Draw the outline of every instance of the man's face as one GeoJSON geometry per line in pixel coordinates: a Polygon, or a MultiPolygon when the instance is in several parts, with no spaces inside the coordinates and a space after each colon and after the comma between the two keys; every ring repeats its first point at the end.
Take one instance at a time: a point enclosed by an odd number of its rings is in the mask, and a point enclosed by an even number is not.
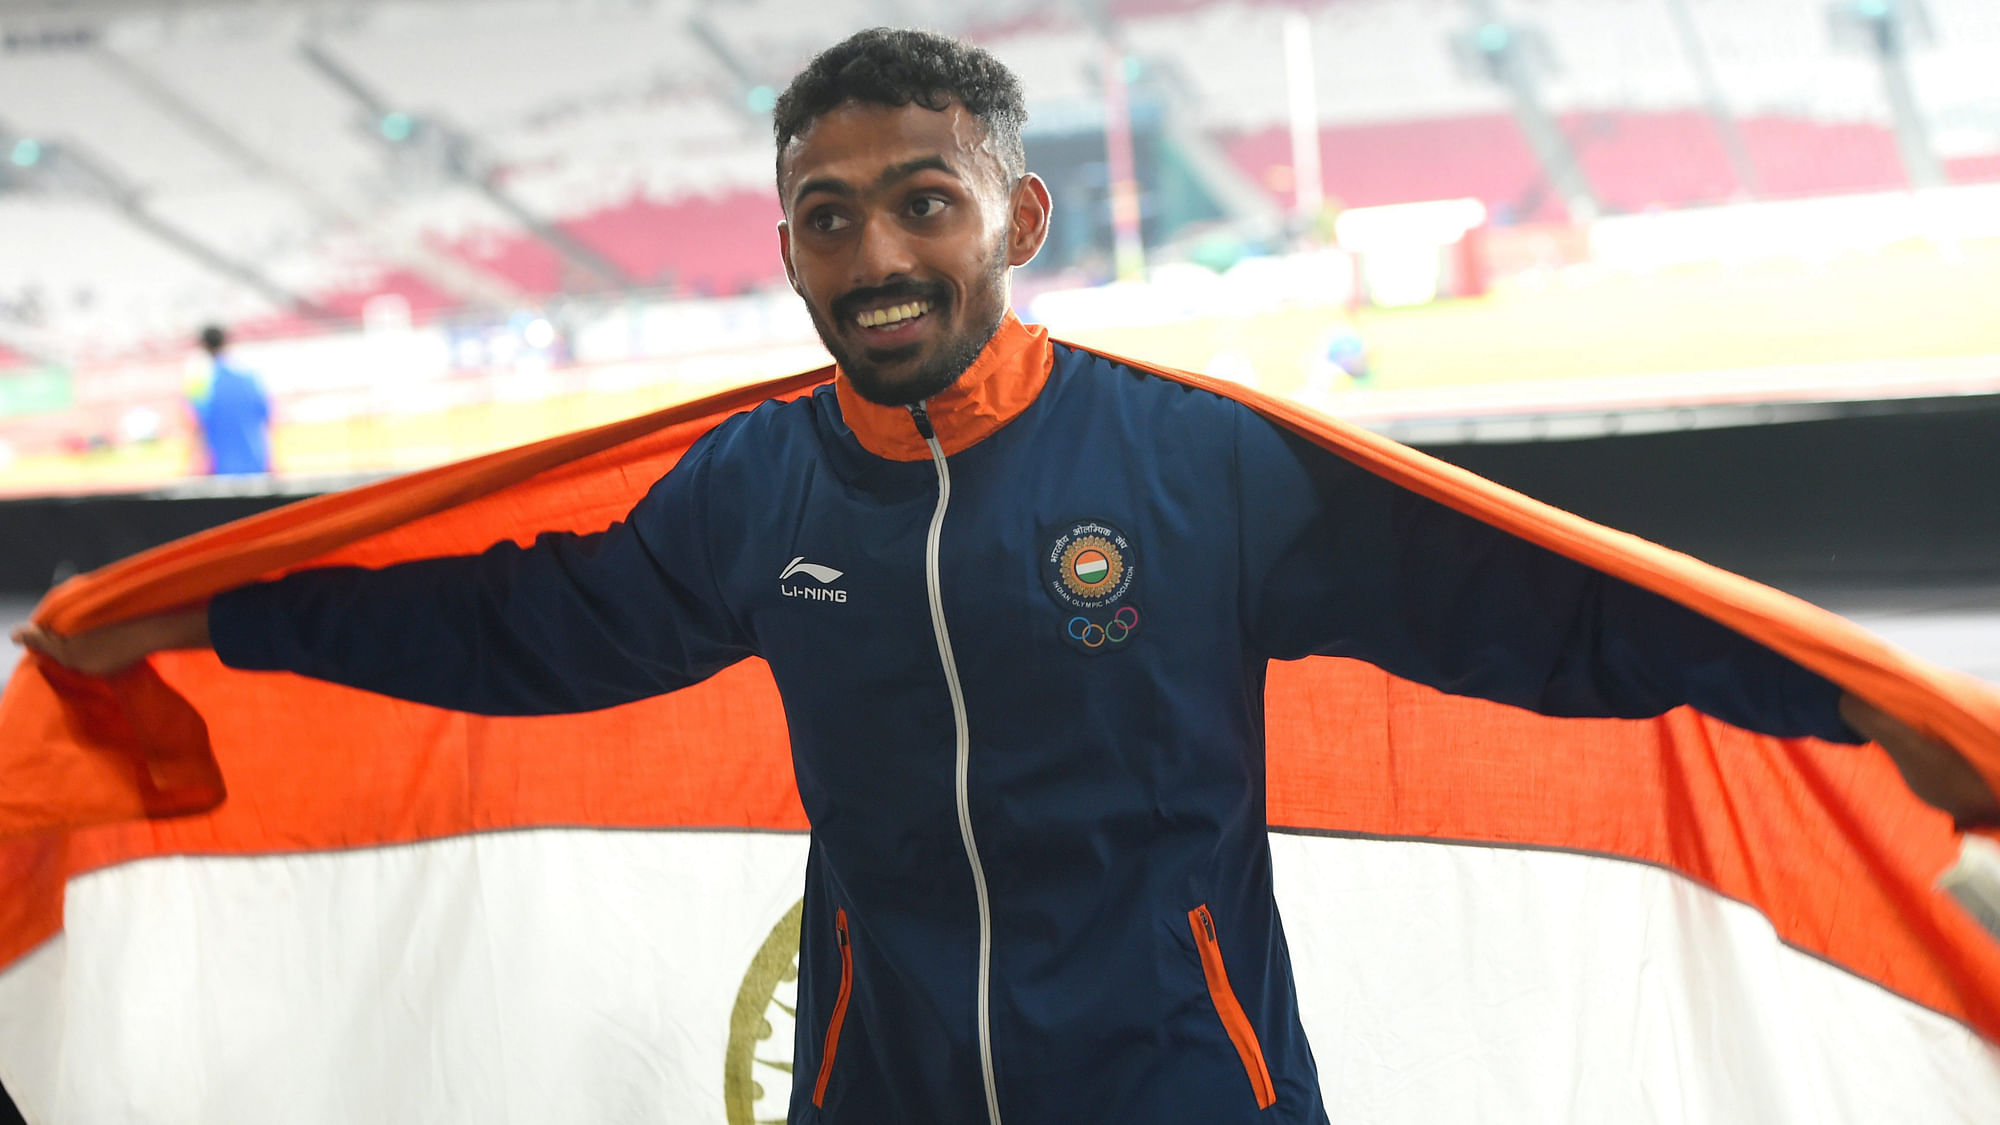
{"type": "Polygon", "coordinates": [[[882,405],[913,404],[949,387],[977,357],[1005,314],[1009,297],[1008,269],[1031,259],[1047,234],[1048,194],[1037,177],[1010,178],[982,123],[955,102],[943,111],[848,102],[819,118],[781,153],[779,189],[787,218],[779,227],[788,276],[806,303],[821,339],[863,396],[882,405]]]}

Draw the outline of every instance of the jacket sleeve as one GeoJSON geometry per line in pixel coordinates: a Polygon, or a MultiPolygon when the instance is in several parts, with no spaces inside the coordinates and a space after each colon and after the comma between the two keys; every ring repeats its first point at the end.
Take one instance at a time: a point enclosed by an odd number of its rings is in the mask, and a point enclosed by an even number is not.
{"type": "Polygon", "coordinates": [[[1245,410],[1238,428],[1237,466],[1242,528],[1244,616],[1253,647],[1274,658],[1292,659],[1314,654],[1360,658],[1402,677],[1454,694],[1481,698],[1553,716],[1644,718],[1687,705],[1731,724],[1773,736],[1862,742],[1837,715],[1838,687],[1704,616],[1397,486],[1245,410]]]}
{"type": "Polygon", "coordinates": [[[621,522],[594,534],[544,533],[528,548],[505,541],[477,555],[425,559],[377,569],[347,567],[310,570],[223,594],[210,604],[212,642],[223,663],[240,669],[289,671],[415,702],[488,715],[526,715],[586,711],[627,703],[695,683],[753,653],[751,639],[723,602],[708,550],[707,457],[714,444],[705,437],[621,522]]]}

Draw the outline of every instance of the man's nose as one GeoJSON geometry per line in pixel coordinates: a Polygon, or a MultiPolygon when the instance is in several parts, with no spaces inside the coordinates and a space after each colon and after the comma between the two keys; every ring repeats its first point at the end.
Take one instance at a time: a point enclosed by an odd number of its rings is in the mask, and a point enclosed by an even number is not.
{"type": "Polygon", "coordinates": [[[916,263],[910,239],[899,223],[888,217],[874,216],[865,221],[861,231],[854,263],[854,284],[862,286],[877,285],[914,274],[916,263]]]}

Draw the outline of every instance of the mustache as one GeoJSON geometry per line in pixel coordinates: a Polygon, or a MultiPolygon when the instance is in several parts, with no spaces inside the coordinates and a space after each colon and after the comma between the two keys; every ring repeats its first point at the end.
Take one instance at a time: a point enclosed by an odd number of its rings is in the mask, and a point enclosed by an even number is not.
{"type": "Polygon", "coordinates": [[[921,300],[929,302],[933,308],[942,307],[949,295],[949,289],[941,283],[927,283],[912,281],[903,281],[880,286],[850,291],[831,302],[830,309],[836,318],[843,321],[850,320],[859,313],[864,306],[890,302],[898,303],[921,300]]]}

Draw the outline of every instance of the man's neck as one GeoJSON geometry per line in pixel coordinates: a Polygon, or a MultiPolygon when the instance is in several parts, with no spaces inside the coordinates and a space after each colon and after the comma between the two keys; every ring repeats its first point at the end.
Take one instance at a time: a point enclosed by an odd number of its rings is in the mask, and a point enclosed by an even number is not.
{"type": "MultiPolygon", "coordinates": [[[[1044,329],[1024,325],[1009,312],[984,348],[957,381],[925,402],[926,410],[945,455],[953,455],[998,431],[1034,401],[1045,383],[1053,362],[1053,351],[1044,329]]],[[[887,459],[901,461],[925,460],[931,456],[929,446],[918,432],[907,407],[878,405],[863,398],[843,372],[836,377],[836,393],[843,418],[865,449],[887,459]]]]}

